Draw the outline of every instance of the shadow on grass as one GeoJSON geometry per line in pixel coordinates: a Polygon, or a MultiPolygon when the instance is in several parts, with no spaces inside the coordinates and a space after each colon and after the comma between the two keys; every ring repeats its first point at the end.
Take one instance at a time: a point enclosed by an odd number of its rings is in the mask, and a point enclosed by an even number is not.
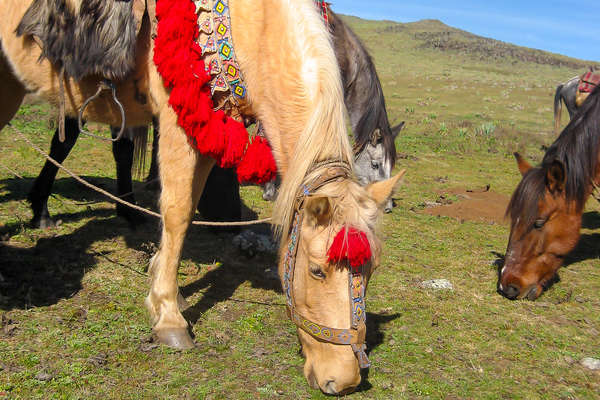
{"type": "MultiPolygon", "coordinates": [[[[76,213],[74,220],[92,217],[103,218],[93,220],[69,234],[38,239],[34,247],[22,247],[14,246],[9,243],[0,243],[0,272],[3,278],[0,284],[1,293],[0,302],[0,309],[26,308],[51,305],[64,298],[69,298],[82,288],[81,281],[86,270],[93,268],[97,262],[95,255],[88,251],[93,243],[124,234],[128,231],[126,224],[116,219],[112,210],[100,209],[76,213]]],[[[27,235],[33,232],[25,230],[23,234],[27,235]]],[[[14,228],[9,226],[4,228],[10,230],[14,228]]]]}
{"type": "MultiPolygon", "coordinates": [[[[384,342],[385,336],[382,327],[401,316],[399,313],[391,314],[379,314],[367,313],[367,334],[366,338],[367,346],[367,354],[369,354],[377,347],[384,342]]],[[[364,392],[369,390],[374,386],[368,381],[370,369],[363,369],[361,372],[361,382],[356,391],[359,392],[364,392]]]]}
{"type": "MultiPolygon", "coordinates": [[[[265,273],[265,268],[277,269],[277,255],[260,254],[251,259],[247,259],[237,251],[231,251],[230,243],[233,235],[219,234],[216,241],[209,244],[214,250],[212,254],[212,261],[206,262],[209,264],[217,259],[222,265],[209,271],[200,279],[181,288],[181,293],[184,297],[188,297],[201,290],[205,290],[200,300],[184,311],[184,316],[192,325],[196,324],[204,312],[210,309],[216,304],[229,299],[240,285],[248,281],[252,287],[275,291],[281,293],[281,285],[278,279],[265,273]],[[217,255],[221,256],[215,259],[217,255]]],[[[195,260],[205,252],[199,243],[194,246],[186,246],[185,256],[195,260]]],[[[252,229],[263,233],[270,228],[259,226],[252,229]]]]}
{"type": "MultiPolygon", "coordinates": [[[[147,251],[147,242],[159,243],[160,237],[160,223],[158,219],[147,217],[147,223],[133,232],[124,219],[116,217],[114,209],[102,208],[85,208],[80,212],[54,214],[53,218],[66,224],[91,219],[82,226],[67,234],[52,236],[53,231],[29,230],[27,221],[19,221],[3,225],[0,229],[0,238],[6,239],[19,233],[35,240],[42,235],[31,248],[8,242],[0,242],[0,309],[7,310],[51,305],[78,292],[82,287],[81,281],[86,271],[95,267],[102,259],[114,262],[110,254],[119,252],[119,248],[109,252],[95,253],[89,249],[95,243],[123,237],[128,248],[147,251]]],[[[212,264],[216,259],[233,268],[209,276],[200,287],[214,286],[220,289],[208,292],[228,296],[249,277],[260,287],[273,287],[272,283],[261,283],[265,271],[257,266],[262,260],[241,260],[231,243],[232,235],[221,233],[215,236],[214,231],[203,227],[192,227],[188,233],[183,258],[199,263],[212,264]],[[221,287],[222,279],[227,284],[221,287]],[[229,288],[220,293],[222,287],[229,288]]],[[[83,187],[70,178],[58,179],[52,191],[74,201],[104,201],[105,197],[83,187]]],[[[0,198],[0,202],[25,200],[34,179],[7,179],[0,182],[6,191],[0,198]]],[[[110,188],[114,187],[114,180],[106,178],[86,177],[85,179],[101,187],[110,188]]],[[[141,191],[140,196],[142,205],[154,202],[154,192],[141,191]]],[[[257,215],[242,203],[242,218],[249,219],[257,215]]],[[[267,260],[271,265],[276,263],[272,260],[267,260]]],[[[268,232],[268,227],[259,229],[268,232]]],[[[205,305],[210,307],[208,300],[205,305]]]]}
{"type": "MultiPolygon", "coordinates": [[[[85,187],[70,177],[57,178],[52,187],[52,193],[57,194],[72,201],[78,202],[101,201],[105,201],[106,197],[92,190],[85,187]]],[[[35,178],[28,177],[21,179],[6,179],[0,181],[0,185],[7,193],[0,196],[0,202],[15,201],[19,201],[26,200],[29,192],[33,186],[35,178]]],[[[83,179],[95,185],[112,193],[116,191],[116,179],[93,176],[82,176],[83,179]]]]}

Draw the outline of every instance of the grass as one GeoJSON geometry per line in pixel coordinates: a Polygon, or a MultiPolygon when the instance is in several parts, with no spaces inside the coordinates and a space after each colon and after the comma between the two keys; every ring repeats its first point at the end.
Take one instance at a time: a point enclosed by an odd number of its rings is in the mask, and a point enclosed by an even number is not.
{"type": "MultiPolygon", "coordinates": [[[[535,162],[543,156],[542,147],[553,142],[552,102],[555,85],[580,72],[568,63],[542,64],[501,57],[481,58],[481,45],[432,47],[427,42],[447,29],[432,21],[413,24],[368,21],[348,17],[350,24],[368,44],[382,80],[391,119],[408,121],[396,144],[400,155],[398,166],[409,170],[393,213],[383,217],[384,257],[367,293],[370,348],[373,366],[361,391],[350,397],[370,399],[390,398],[573,399],[600,398],[600,376],[578,365],[582,357],[599,357],[598,336],[600,331],[599,212],[596,202],[589,202],[582,244],[560,273],[562,280],[535,302],[510,302],[496,294],[496,259],[505,249],[509,229],[503,224],[488,224],[434,217],[421,213],[424,201],[434,201],[442,191],[458,187],[482,187],[490,183],[492,190],[509,196],[520,178],[511,152],[518,150],[535,162]],[[455,291],[433,291],[419,288],[419,281],[438,278],[450,279],[455,291]]],[[[0,399],[153,398],[253,399],[258,398],[325,398],[305,384],[295,331],[285,314],[278,282],[268,278],[263,270],[274,267],[274,257],[262,255],[248,261],[231,244],[231,237],[192,227],[186,241],[178,283],[192,308],[185,315],[192,323],[199,349],[183,354],[149,343],[150,325],[142,303],[148,287],[145,271],[160,234],[155,220],[136,232],[115,216],[112,205],[60,174],[49,202],[51,213],[63,222],[56,230],[37,230],[26,227],[31,215],[25,196],[42,165],[40,157],[5,129],[0,137],[0,163],[20,173],[22,181],[0,167],[0,237],[7,241],[0,244],[0,399]]],[[[112,190],[115,176],[109,144],[81,137],[66,165],[112,190]]],[[[46,103],[30,102],[22,107],[13,123],[46,149],[54,126],[54,113],[46,103]]],[[[262,202],[259,188],[247,187],[243,189],[244,203],[261,217],[270,215],[270,205],[262,202]]],[[[140,203],[154,207],[155,199],[150,191],[141,193],[140,203]]]]}

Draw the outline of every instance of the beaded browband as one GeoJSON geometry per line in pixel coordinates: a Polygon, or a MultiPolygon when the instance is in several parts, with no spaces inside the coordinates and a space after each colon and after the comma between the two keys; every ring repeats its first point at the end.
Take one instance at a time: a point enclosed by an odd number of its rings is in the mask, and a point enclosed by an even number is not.
{"type": "Polygon", "coordinates": [[[360,368],[369,368],[370,362],[365,351],[366,328],[365,285],[363,270],[364,266],[357,268],[349,268],[349,287],[351,306],[351,327],[346,329],[332,328],[314,322],[300,314],[296,309],[293,294],[293,286],[295,263],[303,216],[302,211],[306,197],[328,183],[351,177],[352,173],[347,163],[338,161],[329,161],[318,165],[325,170],[311,181],[302,185],[299,195],[297,196],[292,226],[289,236],[287,249],[284,260],[284,266],[283,289],[286,295],[288,315],[297,327],[303,330],[317,340],[338,345],[350,345],[359,363],[360,368]]]}

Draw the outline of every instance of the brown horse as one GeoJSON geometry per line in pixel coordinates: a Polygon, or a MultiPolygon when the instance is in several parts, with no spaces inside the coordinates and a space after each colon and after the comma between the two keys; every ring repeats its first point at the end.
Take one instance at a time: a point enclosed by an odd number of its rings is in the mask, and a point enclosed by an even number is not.
{"type": "Polygon", "coordinates": [[[566,255],[575,247],[579,239],[583,212],[586,201],[595,189],[600,177],[600,88],[596,88],[588,98],[579,111],[547,151],[540,167],[533,168],[516,153],[518,165],[523,177],[512,197],[507,212],[511,219],[511,230],[504,265],[500,273],[497,290],[508,299],[536,299],[553,280],[566,255]]]}
{"type": "MultiPolygon", "coordinates": [[[[365,187],[359,185],[352,172],[352,151],[345,128],[343,93],[339,69],[328,33],[312,0],[231,0],[229,5],[235,49],[249,95],[241,110],[263,123],[283,180],[280,193],[274,207],[274,220],[282,237],[283,248],[296,239],[295,274],[291,289],[295,309],[314,323],[342,330],[352,329],[351,298],[348,288],[348,267],[329,261],[329,246],[346,226],[360,232],[361,244],[372,250],[368,271],[364,273],[364,286],[379,258],[381,245],[375,233],[376,219],[400,176],[365,187]],[[326,175],[330,159],[343,166],[345,172],[307,192],[305,186],[314,178],[326,175]],[[294,215],[302,220],[300,237],[289,234],[294,215]],[[306,200],[299,208],[298,198],[306,200]]],[[[194,346],[180,308],[177,274],[184,238],[214,160],[200,154],[190,146],[185,132],[179,127],[177,113],[169,106],[169,94],[153,61],[154,1],[150,1],[137,35],[132,68],[124,77],[113,80],[125,109],[128,126],[148,125],[154,114],[158,117],[161,129],[158,159],[160,164],[162,232],[161,244],[150,265],[151,286],[146,305],[151,315],[154,333],[161,342],[182,349],[194,346]]],[[[0,5],[0,38],[2,49],[0,68],[0,129],[11,120],[26,92],[36,93],[55,105],[59,104],[61,80],[59,68],[50,62],[33,35],[17,36],[16,30],[33,0],[1,0],[0,5]]],[[[345,393],[356,387],[361,379],[355,346],[325,341],[299,328],[298,333],[306,359],[304,373],[311,385],[331,394],[345,393]]],[[[57,34],[67,40],[76,53],[100,68],[104,63],[92,58],[104,56],[85,41],[78,43],[77,36],[67,36],[72,22],[94,24],[80,29],[93,35],[106,31],[113,39],[111,10],[129,6],[129,1],[35,0],[39,16],[60,11],[66,23],[51,27],[68,29],[57,34]],[[79,21],[82,10],[105,19],[79,21]]],[[[93,73],[74,79],[75,71],[64,78],[65,109],[68,116],[76,116],[86,99],[95,93],[103,77],[93,73]]],[[[120,111],[109,96],[101,96],[86,109],[84,120],[120,125],[120,111]]],[[[364,343],[364,332],[353,343],[364,343]]],[[[282,249],[281,264],[286,259],[282,249]]]]}

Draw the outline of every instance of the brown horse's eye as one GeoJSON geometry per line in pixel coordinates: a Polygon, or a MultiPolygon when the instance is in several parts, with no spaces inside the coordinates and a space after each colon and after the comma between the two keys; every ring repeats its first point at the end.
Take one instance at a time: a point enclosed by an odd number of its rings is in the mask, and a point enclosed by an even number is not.
{"type": "Polygon", "coordinates": [[[539,219],[534,222],[534,228],[539,230],[539,229],[543,228],[543,227],[547,221],[548,220],[543,219],[539,219]]]}
{"type": "Polygon", "coordinates": [[[322,280],[326,278],[326,276],[319,265],[312,263],[310,263],[309,266],[309,270],[310,272],[315,278],[320,279],[322,280]]]}

